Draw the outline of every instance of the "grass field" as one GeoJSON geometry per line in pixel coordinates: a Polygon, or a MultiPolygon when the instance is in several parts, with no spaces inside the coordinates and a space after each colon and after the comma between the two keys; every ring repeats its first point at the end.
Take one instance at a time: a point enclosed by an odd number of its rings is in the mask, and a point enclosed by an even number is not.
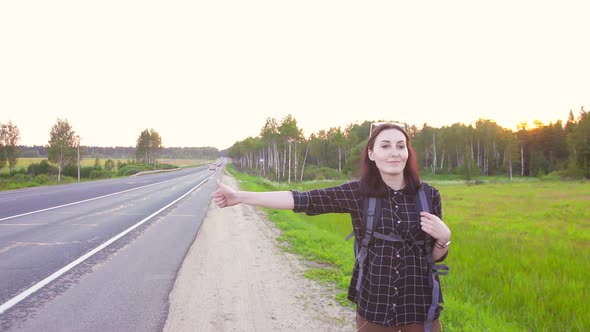
{"type": "MultiPolygon", "coordinates": [[[[176,166],[183,167],[191,166],[196,165],[203,165],[208,162],[212,162],[213,160],[182,159],[181,159],[159,159],[158,162],[161,163],[171,164],[176,166]]],[[[47,160],[47,158],[19,158],[15,169],[27,169],[29,165],[35,163],[39,163],[43,160],[47,160]]],[[[95,158],[82,158],[80,162],[82,167],[90,166],[94,166],[95,158]]],[[[0,173],[9,173],[8,164],[6,166],[0,169],[0,173]]],[[[119,161],[123,162],[127,162],[131,159],[122,159],[112,158],[115,164],[119,161]]],[[[100,164],[104,166],[104,162],[110,158],[104,158],[100,160],[100,164]]]]}
{"type": "MultiPolygon", "coordinates": [[[[43,160],[46,160],[46,158],[19,158],[15,167],[15,171],[22,168],[27,169],[29,165],[35,163],[39,163],[43,160]]],[[[4,167],[0,168],[0,173],[9,173],[9,171],[8,162],[4,167]]]]}
{"type": "MultiPolygon", "coordinates": [[[[453,232],[453,241],[447,263],[452,273],[442,278],[445,300],[442,320],[446,331],[590,331],[590,303],[589,299],[590,275],[590,182],[522,181],[514,183],[487,183],[476,185],[465,185],[458,181],[431,181],[439,189],[443,198],[443,218],[453,232]]],[[[333,214],[310,217],[288,211],[268,210],[269,218],[281,228],[284,247],[315,263],[307,275],[339,289],[339,299],[346,304],[345,295],[354,261],[351,241],[345,242],[344,237],[351,231],[350,216],[333,214]]],[[[296,189],[302,190],[333,185],[340,182],[316,182],[285,186],[237,173],[242,189],[258,191],[296,189]]]]}
{"type": "MultiPolygon", "coordinates": [[[[38,164],[43,160],[47,160],[47,158],[19,158],[16,167],[15,165],[15,170],[22,169],[28,169],[29,165],[36,163],[38,164]]],[[[94,166],[95,160],[90,158],[84,159],[79,160],[82,167],[89,166],[94,166]]],[[[0,173],[8,173],[9,171],[8,164],[6,166],[0,169],[0,173]]],[[[106,159],[100,161],[103,166],[106,159]]],[[[120,159],[125,163],[127,160],[120,159]]],[[[113,159],[116,163],[118,159],[113,159]]]]}

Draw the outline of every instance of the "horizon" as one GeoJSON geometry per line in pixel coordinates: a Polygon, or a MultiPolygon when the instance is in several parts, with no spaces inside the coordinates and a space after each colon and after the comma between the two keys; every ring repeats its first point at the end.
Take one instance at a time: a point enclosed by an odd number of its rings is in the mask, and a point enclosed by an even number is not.
{"type": "MultiPolygon", "coordinates": [[[[429,127],[440,128],[453,125],[457,123],[467,126],[475,126],[475,122],[482,120],[492,121],[504,129],[508,129],[514,132],[518,131],[517,126],[524,122],[523,120],[512,127],[508,127],[504,126],[493,119],[480,118],[475,121],[469,123],[457,122],[435,126],[427,123],[429,127]]],[[[569,116],[569,111],[566,117],[548,121],[548,122],[536,119],[525,122],[527,125],[526,130],[531,130],[537,128],[535,124],[536,121],[540,121],[544,127],[561,121],[562,125],[566,123],[569,116]]],[[[163,145],[163,148],[215,148],[219,151],[223,151],[228,149],[236,143],[242,141],[248,137],[244,137],[225,148],[221,148],[213,146],[169,146],[163,145]]],[[[106,146],[102,145],[91,145],[81,144],[81,147],[115,148],[119,147],[126,148],[135,148],[135,145],[114,145],[116,146],[108,145],[106,146]]],[[[378,119],[376,120],[366,120],[358,121],[354,123],[350,123],[343,126],[340,126],[343,131],[347,125],[359,125],[366,121],[369,122],[374,122],[383,120],[386,121],[395,121],[390,119],[378,119]]],[[[32,147],[40,146],[44,147],[48,144],[25,144],[19,143],[19,146],[32,147]]],[[[581,108],[577,113],[571,110],[576,121],[582,109],[587,112],[582,105],[581,108]]],[[[307,133],[303,136],[307,141],[312,133],[307,133]]],[[[312,134],[316,134],[321,130],[327,131],[331,128],[324,128],[314,132],[312,134]]],[[[415,126],[420,130],[423,128],[423,124],[419,126],[415,126]]],[[[263,128],[264,123],[261,123],[259,131],[263,128]]],[[[249,137],[260,137],[260,135],[250,136],[249,137]]],[[[276,119],[280,124],[280,119],[276,119]]],[[[411,126],[416,124],[407,124],[411,126]]],[[[299,127],[302,131],[304,129],[299,127]]],[[[333,127],[339,127],[337,126],[330,126],[333,127]]]]}

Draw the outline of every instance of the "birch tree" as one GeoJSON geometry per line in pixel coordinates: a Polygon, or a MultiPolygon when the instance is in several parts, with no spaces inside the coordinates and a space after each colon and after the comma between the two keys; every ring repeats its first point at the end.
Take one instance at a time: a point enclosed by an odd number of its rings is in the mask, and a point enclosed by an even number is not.
{"type": "Polygon", "coordinates": [[[75,133],[67,120],[56,119],[57,121],[52,128],[50,132],[50,139],[47,146],[48,160],[57,164],[58,170],[58,181],[61,181],[61,174],[64,167],[75,160],[76,156],[76,144],[75,133]]]}
{"type": "Polygon", "coordinates": [[[10,121],[6,125],[2,125],[2,132],[4,132],[4,137],[3,141],[4,149],[5,153],[4,153],[9,165],[9,171],[12,172],[18,161],[19,153],[18,146],[20,139],[20,132],[17,126],[10,121]]]}

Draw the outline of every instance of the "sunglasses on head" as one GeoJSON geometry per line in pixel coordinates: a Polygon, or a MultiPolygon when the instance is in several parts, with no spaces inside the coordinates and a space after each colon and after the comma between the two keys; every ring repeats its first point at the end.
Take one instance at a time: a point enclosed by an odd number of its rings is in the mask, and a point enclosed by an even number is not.
{"type": "Polygon", "coordinates": [[[391,124],[397,126],[401,128],[405,128],[405,125],[401,124],[402,123],[388,122],[374,122],[376,123],[371,123],[370,129],[369,136],[370,137],[374,128],[378,127],[385,124],[391,124]]]}

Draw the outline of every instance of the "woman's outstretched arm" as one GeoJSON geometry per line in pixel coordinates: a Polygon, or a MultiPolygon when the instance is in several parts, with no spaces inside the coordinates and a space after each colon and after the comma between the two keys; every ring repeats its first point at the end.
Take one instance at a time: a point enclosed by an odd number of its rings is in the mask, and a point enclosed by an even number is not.
{"type": "Polygon", "coordinates": [[[259,206],[268,208],[281,209],[294,209],[294,201],[292,193],[289,191],[254,192],[244,191],[237,191],[224,184],[217,180],[218,189],[212,194],[213,201],[221,208],[242,203],[246,204],[259,206]]]}

